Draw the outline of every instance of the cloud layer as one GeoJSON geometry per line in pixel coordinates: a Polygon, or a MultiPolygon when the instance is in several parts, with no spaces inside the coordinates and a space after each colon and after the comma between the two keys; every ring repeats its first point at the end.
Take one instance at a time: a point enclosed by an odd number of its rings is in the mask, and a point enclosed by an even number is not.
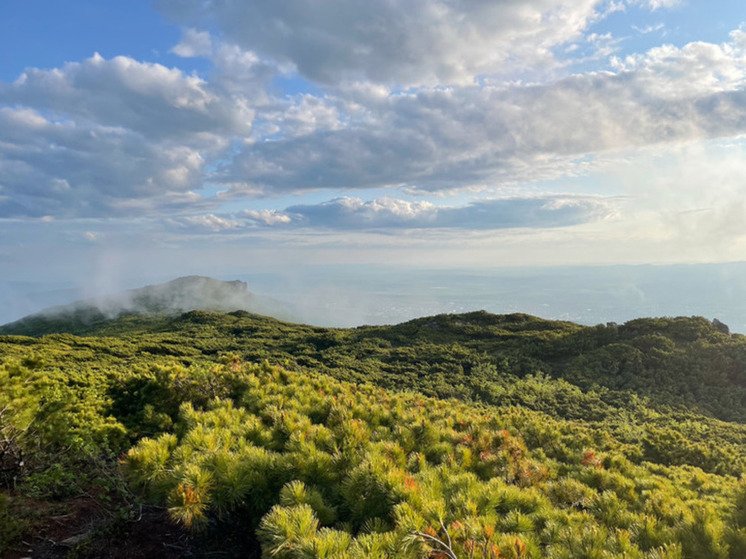
{"type": "Polygon", "coordinates": [[[695,139],[736,135],[746,132],[746,94],[729,81],[717,78],[730,71],[733,81],[744,78],[743,53],[721,54],[721,67],[710,65],[712,52],[701,48],[700,59],[693,62],[691,49],[669,53],[666,63],[671,73],[676,73],[681,87],[670,86],[672,79],[652,77],[652,68],[660,63],[653,52],[651,59],[638,61],[639,69],[574,76],[548,85],[503,87],[431,88],[369,101],[358,120],[335,130],[325,128],[283,140],[253,144],[241,150],[224,172],[229,181],[272,192],[288,192],[318,188],[346,189],[407,186],[410,190],[436,191],[475,187],[490,187],[556,177],[568,173],[568,164],[574,157],[695,139]]]}
{"type": "Polygon", "coordinates": [[[244,210],[235,214],[209,214],[197,217],[186,217],[170,221],[175,228],[193,233],[242,233],[258,229],[271,228],[276,230],[311,229],[338,231],[396,230],[415,229],[446,229],[493,230],[517,228],[546,228],[570,226],[611,217],[616,211],[614,200],[587,196],[543,196],[526,198],[487,199],[460,206],[437,206],[428,202],[417,202],[388,198],[381,198],[366,202],[359,198],[344,197],[317,204],[291,206],[282,211],[264,210],[244,210]]]}
{"type": "Polygon", "coordinates": [[[309,80],[325,84],[335,84],[365,81],[406,86],[447,83],[470,83],[475,76],[553,63],[552,48],[577,38],[590,22],[599,17],[600,0],[529,0],[517,2],[512,0],[391,0],[386,2],[291,0],[283,2],[246,2],[238,0],[157,0],[157,7],[179,24],[190,26],[204,26],[218,30],[226,40],[295,68],[309,80]]]}

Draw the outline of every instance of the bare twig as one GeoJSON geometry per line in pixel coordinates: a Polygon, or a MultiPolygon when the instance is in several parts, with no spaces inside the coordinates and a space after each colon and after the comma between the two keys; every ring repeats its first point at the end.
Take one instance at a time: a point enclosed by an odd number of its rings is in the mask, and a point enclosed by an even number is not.
{"type": "Polygon", "coordinates": [[[446,535],[446,536],[448,540],[448,548],[452,550],[452,541],[450,535],[443,522],[442,519],[439,519],[439,522],[442,529],[446,535]]]}

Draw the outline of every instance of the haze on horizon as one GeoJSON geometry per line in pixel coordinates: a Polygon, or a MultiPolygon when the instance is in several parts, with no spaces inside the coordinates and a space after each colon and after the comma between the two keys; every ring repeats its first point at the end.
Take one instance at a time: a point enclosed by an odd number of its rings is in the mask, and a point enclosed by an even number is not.
{"type": "MultiPolygon", "coordinates": [[[[127,3],[28,1],[0,2],[0,50],[13,56],[0,57],[0,303],[8,310],[23,297],[58,289],[109,292],[190,274],[229,278],[267,273],[301,283],[318,266],[328,271],[330,287],[350,280],[349,291],[381,292],[387,286],[333,271],[353,267],[392,270],[405,283],[412,268],[450,270],[453,278],[470,270],[534,268],[547,279],[553,267],[638,265],[717,264],[746,261],[746,209],[744,202],[746,107],[746,4],[676,0],[391,1],[387,4],[300,0],[281,3],[201,0],[135,0],[127,3]]],[[[722,297],[701,312],[709,318],[743,287],[714,282],[722,297]]],[[[689,290],[682,293],[680,314],[687,314],[689,290]]]]}

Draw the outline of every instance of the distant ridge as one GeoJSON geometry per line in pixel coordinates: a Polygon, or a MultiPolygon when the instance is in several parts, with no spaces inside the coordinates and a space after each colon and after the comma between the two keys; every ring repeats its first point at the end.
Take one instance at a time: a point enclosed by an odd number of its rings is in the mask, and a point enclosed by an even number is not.
{"type": "Polygon", "coordinates": [[[58,332],[81,333],[106,321],[130,315],[173,315],[196,310],[225,312],[244,311],[268,316],[292,322],[293,316],[289,305],[276,300],[251,293],[246,283],[241,281],[225,281],[203,276],[185,276],[168,282],[125,291],[119,294],[76,301],[70,304],[51,307],[0,327],[0,334],[30,335],[35,336],[58,332]]]}

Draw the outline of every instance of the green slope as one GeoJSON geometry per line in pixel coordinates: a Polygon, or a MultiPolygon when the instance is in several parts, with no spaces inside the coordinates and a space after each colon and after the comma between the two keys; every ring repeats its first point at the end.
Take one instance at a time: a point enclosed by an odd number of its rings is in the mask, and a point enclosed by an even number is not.
{"type": "Polygon", "coordinates": [[[58,333],[40,337],[0,336],[0,512],[0,549],[42,533],[53,523],[30,513],[44,503],[74,508],[83,494],[97,503],[99,529],[76,547],[78,556],[100,556],[134,532],[143,507],[154,526],[165,526],[166,510],[185,549],[209,553],[222,543],[250,556],[260,545],[282,557],[428,556],[420,531],[444,539],[451,534],[458,557],[488,557],[493,543],[504,557],[742,557],[746,550],[746,491],[737,483],[746,466],[746,429],[743,406],[746,339],[700,318],[642,319],[622,325],[587,327],[519,314],[495,315],[482,312],[428,317],[393,326],[331,329],[292,324],[244,312],[224,314],[194,311],[179,315],[130,315],[89,325],[86,336],[58,333]],[[368,495],[370,508],[355,503],[354,495],[368,495]]]}

